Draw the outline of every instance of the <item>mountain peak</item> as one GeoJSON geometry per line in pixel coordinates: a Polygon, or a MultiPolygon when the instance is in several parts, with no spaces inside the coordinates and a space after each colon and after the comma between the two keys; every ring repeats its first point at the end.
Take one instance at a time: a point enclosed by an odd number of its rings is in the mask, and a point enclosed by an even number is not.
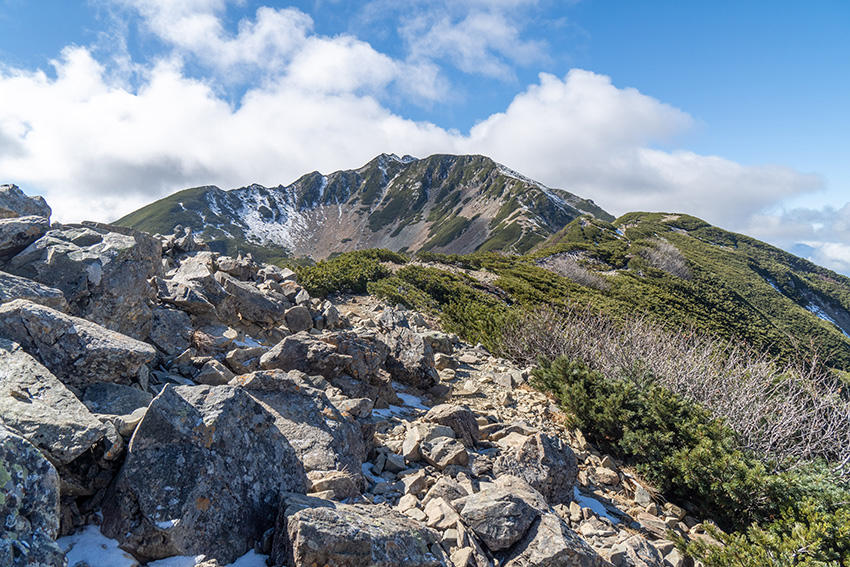
{"type": "Polygon", "coordinates": [[[358,169],[339,171],[324,175],[315,171],[302,176],[291,185],[268,188],[255,184],[227,191],[195,189],[174,194],[122,218],[116,223],[152,232],[171,233],[178,223],[204,235],[213,248],[225,253],[236,247],[248,250],[267,260],[274,256],[308,256],[318,259],[334,253],[375,246],[400,251],[430,250],[447,253],[467,253],[482,249],[518,253],[527,252],[576,218],[588,214],[608,221],[614,218],[591,202],[561,189],[551,189],[482,155],[436,154],[422,159],[385,153],[379,155],[358,169]]]}

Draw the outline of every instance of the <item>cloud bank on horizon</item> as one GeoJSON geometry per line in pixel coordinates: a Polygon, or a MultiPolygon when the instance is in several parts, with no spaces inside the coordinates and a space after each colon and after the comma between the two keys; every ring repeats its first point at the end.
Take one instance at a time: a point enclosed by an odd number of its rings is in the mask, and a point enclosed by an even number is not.
{"type": "MultiPolygon", "coordinates": [[[[764,238],[839,271],[850,273],[850,204],[839,210],[782,209],[782,200],[820,190],[824,180],[780,165],[745,166],[722,157],[701,155],[683,149],[665,149],[695,126],[689,114],[630,88],[617,88],[609,77],[575,68],[563,76],[541,73],[536,83],[526,86],[503,111],[484,117],[466,133],[406,117],[390,109],[392,100],[411,100],[424,107],[453,97],[450,71],[514,81],[513,68],[546,57],[546,44],[524,37],[521,20],[512,16],[532,0],[468,1],[416,0],[410,13],[394,20],[406,45],[404,57],[390,55],[351,34],[328,36],[316,32],[312,17],[297,9],[261,7],[233,27],[225,17],[230,0],[101,0],[112,15],[108,31],[93,46],[68,45],[46,70],[0,66],[0,178],[46,196],[60,221],[112,220],[179,189],[210,183],[227,189],[255,182],[270,186],[287,184],[306,172],[357,168],[382,151],[423,157],[435,153],[481,153],[551,187],[560,187],[592,200],[614,214],[637,210],[688,212],[723,227],[764,238]],[[164,47],[156,56],[139,61],[125,48],[130,21],[164,47]]],[[[363,7],[364,19],[393,11],[391,3],[377,0],[363,7]]]]}

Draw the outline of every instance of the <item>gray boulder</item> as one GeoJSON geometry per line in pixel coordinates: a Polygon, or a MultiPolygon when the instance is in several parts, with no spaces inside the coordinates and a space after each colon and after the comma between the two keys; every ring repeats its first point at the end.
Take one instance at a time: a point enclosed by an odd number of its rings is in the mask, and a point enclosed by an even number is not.
{"type": "Polygon", "coordinates": [[[0,219],[5,218],[11,218],[25,216],[37,216],[49,218],[52,212],[43,197],[40,196],[30,197],[23,193],[16,185],[10,184],[0,185],[0,219]]]}
{"type": "Polygon", "coordinates": [[[308,473],[312,471],[344,471],[359,478],[362,464],[365,458],[365,450],[359,425],[351,417],[343,415],[328,399],[322,391],[312,387],[306,376],[298,371],[285,372],[278,370],[251,373],[234,378],[230,384],[244,389],[274,415],[277,428],[289,439],[308,473]]]}
{"type": "Polygon", "coordinates": [[[49,222],[47,218],[36,216],[25,216],[27,217],[8,218],[0,219],[0,259],[6,259],[18,253],[43,236],[49,229],[49,222]]]}
{"type": "Polygon", "coordinates": [[[274,550],[272,558],[276,565],[286,565],[292,567],[324,566],[329,567],[436,567],[445,564],[430,550],[440,539],[437,532],[402,514],[386,507],[373,505],[332,503],[334,504],[302,509],[290,515],[281,514],[276,529],[274,550]]]}
{"type": "Polygon", "coordinates": [[[435,367],[434,354],[430,344],[420,335],[411,330],[407,321],[402,313],[387,308],[379,319],[380,339],[388,345],[389,353],[386,362],[386,369],[392,375],[393,379],[424,391],[434,386],[439,380],[439,375],[435,367]]]}
{"type": "Polygon", "coordinates": [[[25,299],[66,313],[70,307],[61,290],[41,284],[31,280],[0,271],[0,303],[6,303],[16,299],[25,299]]]}
{"type": "Polygon", "coordinates": [[[23,300],[16,300],[0,306],[0,335],[16,342],[28,353],[37,359],[65,384],[81,391],[94,382],[111,382],[129,385],[147,378],[147,369],[144,365],[154,359],[156,352],[151,346],[86,320],[68,315],[47,307],[23,300]]]}
{"type": "Polygon", "coordinates": [[[260,370],[260,359],[269,349],[265,347],[243,347],[232,349],[226,355],[225,362],[230,369],[237,375],[253,372],[260,370]]]}
{"type": "MultiPolygon", "coordinates": [[[[261,291],[252,283],[240,281],[232,276],[222,272],[216,272],[215,278],[225,291],[231,295],[233,307],[241,319],[258,325],[264,328],[276,327],[284,321],[284,314],[291,305],[283,295],[271,292],[265,293],[261,291]]],[[[289,329],[298,332],[291,328],[289,329]]]]}
{"type": "Polygon", "coordinates": [[[274,523],[282,492],[306,492],[307,481],[303,468],[292,446],[275,424],[275,416],[242,389],[234,386],[186,386],[172,387],[167,385],[151,403],[130,444],[126,461],[103,506],[103,533],[120,541],[123,547],[143,561],[178,555],[205,555],[226,564],[245,554],[274,523]]]}
{"type": "Polygon", "coordinates": [[[423,419],[427,422],[435,423],[451,427],[455,433],[457,438],[462,441],[465,446],[472,447],[479,441],[479,425],[473,412],[465,407],[448,404],[441,404],[431,408],[427,413],[423,419]]]}
{"type": "Polygon", "coordinates": [[[190,318],[184,311],[166,307],[157,307],[152,310],[152,324],[148,340],[169,357],[177,356],[188,348],[193,330],[190,318]]]}
{"type": "Polygon", "coordinates": [[[28,441],[10,431],[0,421],[0,515],[3,519],[3,527],[0,533],[0,565],[12,567],[65,567],[66,561],[63,552],[55,542],[59,528],[59,478],[55,469],[41,453],[28,441]]]}
{"type": "Polygon", "coordinates": [[[549,512],[543,514],[531,527],[523,539],[511,550],[509,556],[499,564],[508,567],[561,567],[567,565],[574,567],[610,567],[610,563],[606,561],[561,519],[557,514],[549,512]]]}
{"type": "Polygon", "coordinates": [[[539,516],[547,511],[548,507],[543,497],[528,484],[515,476],[498,477],[495,486],[455,501],[453,505],[458,509],[462,520],[481,540],[492,551],[507,549],[524,537],[531,525],[539,516]]]}
{"type": "Polygon", "coordinates": [[[313,318],[309,310],[302,305],[298,305],[287,310],[285,314],[285,318],[286,326],[291,332],[296,333],[309,330],[314,326],[313,318]]]}
{"type": "Polygon", "coordinates": [[[93,416],[86,406],[43,366],[13,342],[0,338],[0,414],[7,427],[24,437],[57,464],[68,464],[103,439],[110,437],[107,443],[119,445],[112,447],[116,457],[121,445],[113,427],[105,424],[93,416]]]}
{"type": "Polygon", "coordinates": [[[94,223],[80,225],[67,225],[47,233],[10,260],[5,271],[61,289],[71,306],[71,313],[132,337],[144,340],[149,333],[152,314],[150,306],[155,298],[155,292],[148,282],[160,270],[161,250],[159,242],[147,234],[125,228],[94,223]]]}
{"type": "Polygon", "coordinates": [[[260,358],[260,367],[267,370],[298,370],[311,375],[321,375],[328,380],[348,370],[352,357],[339,353],[336,347],[306,332],[300,332],[285,338],[260,358]]]}
{"type": "Polygon", "coordinates": [[[543,495],[551,505],[570,503],[578,473],[578,467],[575,455],[568,445],[558,438],[542,433],[537,433],[531,436],[513,451],[507,451],[498,457],[493,465],[493,474],[498,475],[513,475],[523,479],[543,495]]]}
{"type": "Polygon", "coordinates": [[[216,317],[216,308],[198,288],[190,283],[185,283],[173,280],[167,280],[157,277],[153,280],[157,291],[157,296],[159,300],[166,304],[175,306],[194,316],[211,316],[216,317]]]}

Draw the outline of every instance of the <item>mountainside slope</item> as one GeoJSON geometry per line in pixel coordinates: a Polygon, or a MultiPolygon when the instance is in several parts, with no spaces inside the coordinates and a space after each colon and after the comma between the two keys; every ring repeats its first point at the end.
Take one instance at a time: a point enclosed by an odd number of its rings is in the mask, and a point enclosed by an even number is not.
{"type": "Polygon", "coordinates": [[[611,223],[587,217],[576,219],[529,257],[526,270],[505,270],[507,288],[519,291],[523,285],[541,287],[541,282],[554,274],[564,276],[568,282],[553,294],[590,302],[614,312],[624,309],[652,314],[669,323],[689,323],[702,330],[722,336],[735,336],[755,345],[788,355],[797,350],[807,351],[813,345],[831,364],[850,370],[850,279],[750,237],[720,229],[690,215],[659,213],[628,213],[611,223]]]}
{"type": "Polygon", "coordinates": [[[285,256],[323,258],[333,253],[375,247],[414,252],[421,250],[463,254],[478,251],[527,252],[579,216],[589,214],[608,221],[614,218],[591,202],[563,190],[547,188],[508,169],[484,156],[436,155],[423,159],[382,154],[359,169],[336,172],[325,176],[313,171],[289,185],[270,188],[254,185],[228,191],[210,186],[187,189],[160,200],[119,219],[116,224],[154,233],[170,234],[178,224],[204,236],[214,250],[233,254],[237,248],[252,252],[256,257],[268,261],[285,256]]]}

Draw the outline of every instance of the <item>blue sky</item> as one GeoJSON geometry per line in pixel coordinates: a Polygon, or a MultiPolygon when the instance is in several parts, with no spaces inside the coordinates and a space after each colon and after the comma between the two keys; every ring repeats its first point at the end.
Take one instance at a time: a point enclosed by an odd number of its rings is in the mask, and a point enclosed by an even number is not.
{"type": "Polygon", "coordinates": [[[0,180],[46,196],[60,221],[111,220],[168,193],[193,185],[214,184],[228,188],[255,182],[270,185],[290,182],[305,172],[357,167],[381,151],[419,156],[437,153],[482,153],[544,183],[590,198],[616,215],[635,209],[692,213],[722,227],[757,236],[845,273],[850,272],[850,49],[850,4],[846,0],[776,1],[451,0],[366,1],[92,0],[88,2],[0,0],[0,180]]]}

